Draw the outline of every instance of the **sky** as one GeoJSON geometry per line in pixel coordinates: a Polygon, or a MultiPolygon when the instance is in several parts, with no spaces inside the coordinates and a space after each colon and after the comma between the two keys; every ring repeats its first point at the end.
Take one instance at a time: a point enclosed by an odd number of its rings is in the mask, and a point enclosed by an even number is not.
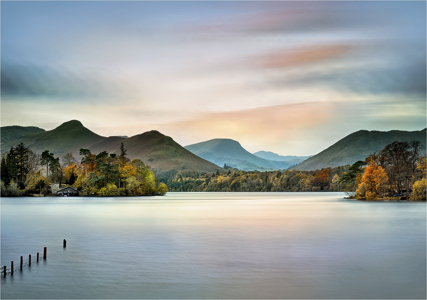
{"type": "Polygon", "coordinates": [[[314,155],[351,133],[360,130],[420,130],[426,128],[426,1],[413,1],[281,1],[267,2],[247,1],[147,2],[85,1],[71,2],[49,1],[1,1],[1,125],[37,126],[49,130],[75,118],[96,133],[104,136],[123,135],[130,136],[156,129],[184,146],[216,138],[236,139],[248,151],[272,151],[281,155],[314,155]]]}

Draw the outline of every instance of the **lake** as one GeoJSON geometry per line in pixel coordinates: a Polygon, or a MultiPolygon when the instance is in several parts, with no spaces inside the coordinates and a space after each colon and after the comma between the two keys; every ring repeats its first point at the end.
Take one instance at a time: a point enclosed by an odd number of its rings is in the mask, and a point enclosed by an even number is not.
{"type": "Polygon", "coordinates": [[[169,193],[163,197],[92,198],[1,198],[1,266],[9,266],[12,260],[18,268],[20,256],[27,262],[29,253],[34,259],[37,252],[43,253],[43,247],[47,247],[47,260],[24,267],[23,271],[1,278],[1,298],[61,299],[184,299],[189,298],[266,299],[361,299],[426,298],[426,203],[394,202],[364,202],[343,199],[344,193],[169,193]],[[67,239],[67,247],[63,249],[63,239],[67,239]]]}

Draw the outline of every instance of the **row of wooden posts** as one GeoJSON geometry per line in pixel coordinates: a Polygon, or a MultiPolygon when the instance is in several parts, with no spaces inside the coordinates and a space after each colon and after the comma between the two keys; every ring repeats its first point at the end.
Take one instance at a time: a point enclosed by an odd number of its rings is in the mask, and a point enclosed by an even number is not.
{"type": "MultiPolygon", "coordinates": [[[[43,259],[46,260],[47,258],[47,247],[44,247],[43,255],[43,259]]],[[[22,272],[24,263],[23,262],[23,256],[21,256],[20,259],[20,272],[21,270],[22,272]]],[[[11,265],[10,274],[13,275],[14,271],[14,263],[15,262],[11,261],[11,265]]],[[[7,272],[7,268],[5,265],[3,268],[3,276],[6,277],[7,272]]],[[[29,265],[30,267],[32,262],[31,255],[29,255],[29,256],[29,265]]],[[[63,243],[63,248],[66,248],[66,241],[64,238],[63,243]]],[[[38,264],[39,260],[39,252],[37,252],[37,256],[36,261],[38,264]]]]}
{"type": "MultiPolygon", "coordinates": [[[[47,247],[44,247],[43,258],[45,261],[47,258],[47,247]]],[[[10,272],[12,276],[14,272],[14,263],[15,262],[11,261],[11,267],[10,272]]],[[[23,256],[21,256],[20,259],[20,271],[22,271],[23,267],[23,256]]],[[[5,277],[7,273],[7,268],[5,265],[3,268],[3,276],[5,277]]],[[[29,255],[29,266],[31,266],[31,261],[32,263],[31,256],[31,255],[29,255]]],[[[37,252],[37,257],[36,261],[39,262],[39,252],[37,252]]]]}

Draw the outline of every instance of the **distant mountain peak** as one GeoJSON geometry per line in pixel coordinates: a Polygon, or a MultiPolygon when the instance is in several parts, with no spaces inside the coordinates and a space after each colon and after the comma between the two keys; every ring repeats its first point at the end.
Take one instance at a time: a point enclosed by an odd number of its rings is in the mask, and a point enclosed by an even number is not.
{"type": "Polygon", "coordinates": [[[145,134],[155,136],[166,136],[160,132],[156,130],[150,130],[152,131],[148,131],[144,133],[142,134],[145,134]]]}
{"type": "Polygon", "coordinates": [[[63,123],[59,126],[56,128],[62,128],[60,129],[67,128],[82,128],[84,127],[82,123],[80,121],[76,120],[71,120],[63,123]]]}

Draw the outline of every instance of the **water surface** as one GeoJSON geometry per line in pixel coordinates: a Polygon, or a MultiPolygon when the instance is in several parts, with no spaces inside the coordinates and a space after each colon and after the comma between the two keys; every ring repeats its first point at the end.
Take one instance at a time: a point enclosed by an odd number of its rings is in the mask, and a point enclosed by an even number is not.
{"type": "Polygon", "coordinates": [[[17,266],[21,254],[27,260],[29,254],[43,253],[43,247],[48,247],[48,258],[1,280],[1,298],[88,299],[172,299],[193,298],[264,299],[269,298],[292,299],[357,299],[426,298],[426,203],[364,202],[345,200],[342,193],[169,193],[162,197],[92,198],[1,198],[1,264],[9,267],[12,259],[17,266]],[[67,249],[61,248],[64,237],[67,241],[67,249]]]}

